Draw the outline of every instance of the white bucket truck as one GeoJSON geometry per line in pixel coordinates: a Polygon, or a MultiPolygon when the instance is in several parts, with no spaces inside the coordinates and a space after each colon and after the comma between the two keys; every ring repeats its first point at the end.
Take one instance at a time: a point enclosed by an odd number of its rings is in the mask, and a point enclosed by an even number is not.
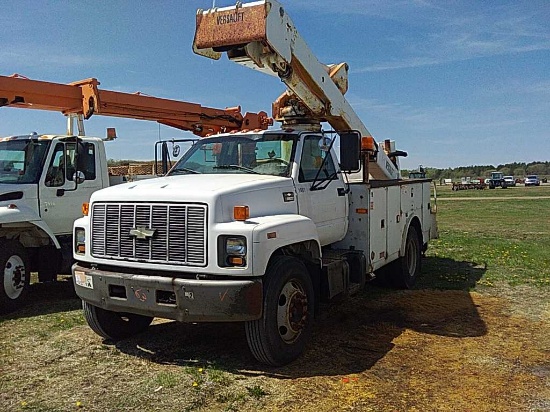
{"type": "Polygon", "coordinates": [[[74,277],[77,294],[81,297],[87,324],[103,338],[119,340],[145,330],[155,316],[186,322],[244,322],[250,351],[261,362],[272,365],[286,364],[300,355],[309,338],[319,302],[342,298],[359,291],[376,270],[391,264],[391,276],[397,285],[411,288],[420,272],[422,253],[436,233],[435,210],[430,201],[430,179],[400,179],[398,156],[405,153],[396,151],[393,142],[378,145],[342,95],[347,88],[347,65],[326,66],[315,60],[280,4],[271,0],[198,12],[194,47],[197,52],[215,58],[225,51],[231,60],[280,77],[289,89],[274,104],[274,116],[284,124],[281,130],[243,131],[200,139],[164,177],[95,192],[91,198],[88,215],[74,222],[74,277]],[[323,120],[336,128],[340,146],[339,160],[333,148],[335,135],[320,131],[323,120]]]}

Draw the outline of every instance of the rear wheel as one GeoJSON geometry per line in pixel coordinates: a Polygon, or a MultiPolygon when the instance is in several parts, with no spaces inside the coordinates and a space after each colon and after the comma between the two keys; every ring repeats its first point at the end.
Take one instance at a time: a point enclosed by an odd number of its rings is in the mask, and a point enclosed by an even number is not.
{"type": "Polygon", "coordinates": [[[273,366],[279,366],[289,363],[301,355],[311,335],[314,312],[314,294],[312,282],[305,265],[298,259],[286,256],[275,257],[265,274],[263,312],[262,317],[258,320],[246,322],[245,326],[247,339],[251,352],[258,361],[273,366]]]}
{"type": "Polygon", "coordinates": [[[93,331],[104,338],[116,341],[130,337],[146,330],[154,318],[152,317],[129,313],[117,312],[106,310],[90,304],[87,302],[83,301],[83,310],[84,316],[88,324],[93,331]]]}
{"type": "Polygon", "coordinates": [[[409,289],[413,287],[421,270],[421,243],[418,234],[417,229],[411,225],[408,230],[407,235],[404,254],[396,263],[392,275],[392,282],[397,288],[409,289]]]}
{"type": "Polygon", "coordinates": [[[26,249],[17,241],[11,240],[5,242],[0,248],[0,269],[2,272],[2,279],[0,293],[0,311],[9,311],[13,310],[23,303],[27,293],[30,280],[30,271],[28,255],[26,249]]]}

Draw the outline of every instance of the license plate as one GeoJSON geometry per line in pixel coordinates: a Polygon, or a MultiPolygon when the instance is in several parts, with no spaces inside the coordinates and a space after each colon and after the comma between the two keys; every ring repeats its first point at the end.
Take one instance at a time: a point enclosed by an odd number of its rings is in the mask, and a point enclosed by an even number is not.
{"type": "Polygon", "coordinates": [[[93,289],[93,280],[92,276],[88,275],[85,274],[85,272],[79,271],[75,271],[74,273],[75,277],[75,281],[77,285],[81,286],[86,288],[93,289]]]}

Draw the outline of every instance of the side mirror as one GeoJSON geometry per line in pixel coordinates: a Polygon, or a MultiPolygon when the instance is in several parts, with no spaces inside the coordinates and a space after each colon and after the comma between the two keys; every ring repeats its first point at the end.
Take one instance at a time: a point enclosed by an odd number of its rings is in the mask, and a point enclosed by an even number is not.
{"type": "Polygon", "coordinates": [[[85,180],[85,176],[83,172],[82,171],[78,171],[73,174],[73,181],[77,182],[77,184],[82,184],[85,180]]]}
{"type": "Polygon", "coordinates": [[[356,172],[360,170],[361,166],[360,162],[361,144],[361,136],[359,132],[355,131],[349,131],[345,132],[339,132],[340,140],[340,167],[343,172],[356,172]]]}
{"type": "Polygon", "coordinates": [[[330,137],[326,136],[323,135],[319,140],[318,144],[321,151],[326,152],[330,151],[332,140],[330,137]]]}
{"type": "Polygon", "coordinates": [[[174,144],[172,153],[173,157],[178,157],[180,153],[180,147],[179,145],[175,145],[174,144]]]}
{"type": "Polygon", "coordinates": [[[117,139],[116,129],[114,128],[107,128],[106,138],[103,140],[107,141],[111,141],[117,139]]]}

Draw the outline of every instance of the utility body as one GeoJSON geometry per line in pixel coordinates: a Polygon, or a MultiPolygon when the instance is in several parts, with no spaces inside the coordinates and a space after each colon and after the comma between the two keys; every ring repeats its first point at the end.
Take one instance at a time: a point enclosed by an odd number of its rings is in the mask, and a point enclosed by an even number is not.
{"type": "Polygon", "coordinates": [[[321,302],[337,301],[360,291],[379,269],[386,267],[396,287],[412,287],[420,271],[422,254],[436,234],[435,207],[430,201],[430,179],[400,179],[398,152],[393,142],[376,143],[343,96],[347,86],[347,65],[325,66],[314,58],[280,4],[273,0],[198,12],[194,49],[200,54],[216,58],[224,51],[235,61],[280,77],[288,88],[274,104],[273,116],[283,123],[281,130],[249,131],[222,134],[198,140],[166,176],[98,191],[91,196],[89,213],[74,223],[74,277],[77,294],[82,298],[85,317],[92,330],[107,339],[122,339],[145,330],[155,316],[186,322],[244,322],[249,348],[258,361],[272,365],[286,364],[300,355],[311,335],[313,320],[321,302]],[[329,122],[337,131],[329,133],[321,131],[321,122],[329,122]],[[260,27],[256,33],[246,34],[249,27],[260,27]],[[340,151],[336,154],[335,143],[339,140],[340,151]]]}
{"type": "Polygon", "coordinates": [[[240,114],[240,107],[225,109],[212,109],[197,104],[98,89],[99,83],[95,78],[69,84],[59,84],[15,77],[0,76],[0,106],[48,110],[62,112],[68,116],[67,135],[41,135],[35,134],[0,138],[0,311],[12,310],[23,302],[29,285],[31,272],[38,271],[39,281],[55,281],[58,274],[70,274],[73,262],[72,237],[73,221],[82,216],[82,204],[88,202],[93,192],[122,182],[121,176],[109,176],[104,142],[116,138],[113,129],[107,138],[87,137],[84,131],[84,118],[94,114],[156,121],[180,129],[192,131],[196,136],[204,136],[222,131],[239,130],[250,127],[264,129],[271,123],[265,112],[240,114]]]}

